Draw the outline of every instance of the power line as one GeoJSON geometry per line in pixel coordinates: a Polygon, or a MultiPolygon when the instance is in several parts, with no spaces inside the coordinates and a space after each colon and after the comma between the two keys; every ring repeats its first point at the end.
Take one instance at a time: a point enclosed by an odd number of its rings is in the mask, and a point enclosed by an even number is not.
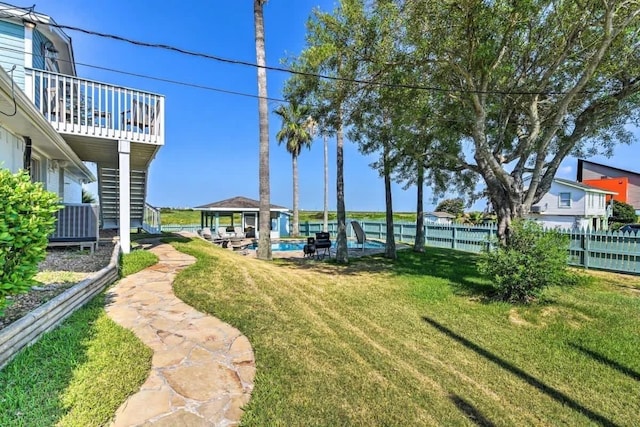
{"type": "Polygon", "coordinates": [[[23,16],[28,16],[36,22],[57,28],[80,32],[86,34],[116,40],[138,46],[160,49],[230,64],[239,65],[303,76],[363,85],[372,85],[391,88],[418,90],[445,93],[462,93],[508,95],[562,95],[568,92],[552,91],[545,92],[535,91],[524,91],[478,90],[442,88],[443,87],[417,85],[388,83],[370,80],[355,79],[301,71],[283,67],[269,66],[262,66],[251,62],[228,58],[178,47],[172,45],[142,41],[118,35],[91,30],[82,27],[60,24],[52,22],[43,22],[35,15],[34,6],[27,8],[11,5],[13,8],[5,8],[0,10],[22,9],[26,12],[23,16]]]}
{"type": "MultiPolygon", "coordinates": [[[[239,96],[254,98],[261,98],[257,95],[248,93],[213,87],[211,86],[177,80],[126,71],[102,66],[79,62],[75,62],[58,58],[58,62],[74,63],[76,65],[131,76],[156,81],[205,90],[239,96]]],[[[24,53],[23,50],[14,49],[0,45],[0,49],[18,53],[24,53]]],[[[289,103],[286,100],[272,97],[265,98],[269,101],[283,103],[289,103]]],[[[37,54],[31,53],[32,57],[37,54]]]]}

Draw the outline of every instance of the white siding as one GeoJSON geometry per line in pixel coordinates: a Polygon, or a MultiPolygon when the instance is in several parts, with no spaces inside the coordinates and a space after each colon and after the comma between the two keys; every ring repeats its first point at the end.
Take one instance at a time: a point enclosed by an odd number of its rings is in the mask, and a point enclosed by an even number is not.
{"type": "Polygon", "coordinates": [[[534,220],[546,228],[555,229],[573,229],[577,225],[575,216],[548,215],[530,215],[526,218],[534,220]]]}
{"type": "Polygon", "coordinates": [[[23,168],[24,150],[24,143],[21,138],[19,138],[14,135],[5,128],[0,125],[0,167],[9,169],[10,171],[14,173],[23,168]]]}
{"type": "Polygon", "coordinates": [[[60,196],[63,196],[60,187],[60,168],[56,167],[54,162],[48,160],[46,171],[46,182],[45,186],[47,190],[55,193],[60,196]]]}
{"type": "Polygon", "coordinates": [[[581,216],[585,214],[585,190],[567,186],[557,182],[553,182],[549,191],[536,205],[542,207],[543,213],[545,215],[577,215],[581,216]],[[560,193],[571,193],[571,205],[569,208],[560,206],[560,193]]]}
{"type": "Polygon", "coordinates": [[[82,203],[82,183],[73,175],[64,170],[63,177],[63,183],[64,187],[63,192],[63,203],[82,203]]]}

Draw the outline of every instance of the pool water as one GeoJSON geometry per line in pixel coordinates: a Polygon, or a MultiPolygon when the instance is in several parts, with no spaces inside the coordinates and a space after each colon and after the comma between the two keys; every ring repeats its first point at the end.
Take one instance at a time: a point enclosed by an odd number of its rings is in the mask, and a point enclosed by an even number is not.
{"type": "MultiPolygon", "coordinates": [[[[306,241],[280,241],[282,242],[272,243],[271,248],[272,251],[302,251],[306,241]]],[[[365,249],[382,249],[386,246],[384,243],[376,241],[365,241],[365,249]]],[[[347,243],[348,248],[362,248],[355,240],[348,240],[347,243]]],[[[250,249],[257,249],[257,242],[248,247],[250,249]]],[[[335,250],[336,242],[334,241],[331,248],[335,250]]]]}

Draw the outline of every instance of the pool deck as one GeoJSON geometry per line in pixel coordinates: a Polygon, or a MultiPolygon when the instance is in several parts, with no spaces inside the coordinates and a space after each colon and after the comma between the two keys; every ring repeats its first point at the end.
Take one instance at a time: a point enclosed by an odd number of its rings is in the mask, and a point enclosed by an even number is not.
{"type": "MultiPolygon", "coordinates": [[[[348,248],[348,254],[349,258],[355,258],[363,256],[367,256],[385,253],[385,247],[379,247],[377,248],[366,248],[363,250],[360,248],[348,248]]],[[[304,254],[302,250],[291,250],[287,251],[272,251],[273,258],[286,259],[300,259],[304,258],[304,254]]],[[[336,250],[332,247],[330,250],[330,255],[320,258],[319,260],[326,260],[335,258],[336,254],[336,250]]],[[[396,250],[403,250],[408,248],[411,246],[401,243],[396,243],[396,250]]],[[[245,255],[255,257],[256,255],[256,250],[248,250],[245,255]]],[[[276,243],[279,241],[287,241],[279,239],[271,242],[276,243]]],[[[310,260],[318,260],[316,257],[311,257],[310,260]]],[[[377,240],[370,240],[373,241],[384,243],[384,242],[377,240]]],[[[291,241],[296,241],[295,239],[291,241]]]]}

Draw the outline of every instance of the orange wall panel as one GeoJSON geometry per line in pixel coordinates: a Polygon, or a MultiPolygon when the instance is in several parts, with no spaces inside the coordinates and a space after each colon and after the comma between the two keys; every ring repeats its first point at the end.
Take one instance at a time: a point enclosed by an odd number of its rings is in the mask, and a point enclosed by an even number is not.
{"type": "MultiPolygon", "coordinates": [[[[612,198],[621,202],[627,203],[628,177],[617,177],[615,178],[595,179],[587,180],[583,180],[583,184],[589,185],[593,187],[605,190],[613,191],[619,193],[612,198]]],[[[611,196],[607,196],[607,200],[609,200],[611,196]]]]}

